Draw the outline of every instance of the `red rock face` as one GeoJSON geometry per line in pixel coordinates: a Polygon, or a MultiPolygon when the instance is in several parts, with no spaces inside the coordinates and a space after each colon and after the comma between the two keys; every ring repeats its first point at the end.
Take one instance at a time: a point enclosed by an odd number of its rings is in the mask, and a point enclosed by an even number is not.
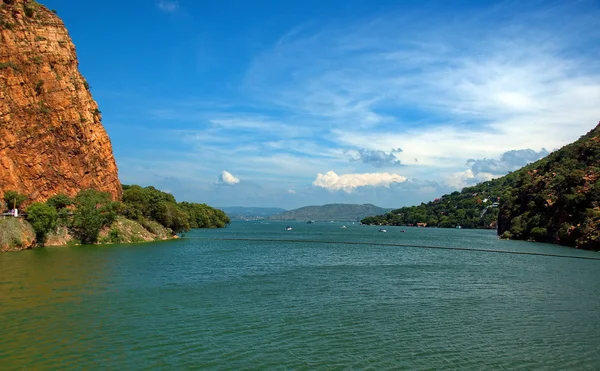
{"type": "Polygon", "coordinates": [[[48,9],[34,1],[16,0],[0,0],[0,197],[6,190],[16,190],[29,196],[29,202],[44,201],[55,194],[62,193],[73,196],[83,189],[91,188],[110,193],[114,199],[119,199],[122,193],[110,140],[101,123],[101,114],[89,91],[89,86],[79,71],[75,48],[62,21],[48,9]]]}

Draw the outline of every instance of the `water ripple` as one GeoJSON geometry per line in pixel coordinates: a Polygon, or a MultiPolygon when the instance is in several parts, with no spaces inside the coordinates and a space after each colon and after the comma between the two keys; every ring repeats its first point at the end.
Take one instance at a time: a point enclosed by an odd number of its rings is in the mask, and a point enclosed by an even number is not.
{"type": "MultiPolygon", "coordinates": [[[[52,249],[0,255],[0,365],[5,369],[214,369],[225,370],[284,369],[319,370],[508,369],[513,370],[600,369],[600,287],[598,262],[525,256],[470,254],[462,252],[400,249],[389,246],[310,245],[269,242],[184,240],[157,244],[52,249]]],[[[471,247],[566,254],[564,249],[546,245],[499,241],[488,231],[458,231],[412,230],[394,235],[393,229],[383,236],[350,226],[342,232],[336,223],[332,226],[295,226],[296,238],[349,238],[362,241],[417,241],[471,247]]],[[[200,237],[239,236],[270,237],[291,235],[270,229],[275,223],[268,226],[236,225],[226,230],[197,231],[192,234],[200,237]]]]}

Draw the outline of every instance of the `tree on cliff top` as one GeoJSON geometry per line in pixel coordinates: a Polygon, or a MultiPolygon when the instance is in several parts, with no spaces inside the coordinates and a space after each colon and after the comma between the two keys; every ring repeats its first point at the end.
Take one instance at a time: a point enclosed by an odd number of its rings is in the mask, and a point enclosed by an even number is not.
{"type": "Polygon", "coordinates": [[[8,209],[11,209],[15,208],[19,209],[21,206],[28,198],[27,196],[13,190],[9,190],[4,193],[4,202],[5,202],[8,209]]]}

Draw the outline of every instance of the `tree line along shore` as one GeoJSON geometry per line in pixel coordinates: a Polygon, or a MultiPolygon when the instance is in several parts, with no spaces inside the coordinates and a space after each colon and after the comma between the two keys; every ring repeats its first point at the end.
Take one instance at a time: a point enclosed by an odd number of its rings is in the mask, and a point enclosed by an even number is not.
{"type": "Polygon", "coordinates": [[[118,243],[153,241],[177,238],[177,234],[188,231],[193,228],[223,228],[230,224],[230,218],[222,211],[202,203],[184,202],[177,202],[174,196],[150,186],[145,188],[138,185],[123,185],[123,195],[121,201],[112,200],[110,194],[91,189],[82,190],[73,198],[63,194],[57,194],[46,201],[27,204],[27,196],[12,190],[4,192],[2,203],[5,213],[0,222],[0,251],[20,250],[40,246],[75,244],[118,243]],[[15,208],[21,217],[14,217],[15,208]]]}

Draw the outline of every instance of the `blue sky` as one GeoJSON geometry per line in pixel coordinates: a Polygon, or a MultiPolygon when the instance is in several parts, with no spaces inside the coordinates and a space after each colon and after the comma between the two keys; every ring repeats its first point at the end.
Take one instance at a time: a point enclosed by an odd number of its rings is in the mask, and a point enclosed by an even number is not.
{"type": "Polygon", "coordinates": [[[271,206],[288,208],[336,202],[371,203],[385,207],[397,207],[426,201],[468,185],[506,174],[587,133],[600,119],[600,2],[591,0],[571,1],[299,1],[91,0],[85,1],[41,0],[48,8],[56,10],[66,25],[77,48],[81,71],[87,79],[103,114],[103,123],[111,139],[122,183],[151,185],[174,194],[178,200],[205,202],[215,206],[271,206]]]}

